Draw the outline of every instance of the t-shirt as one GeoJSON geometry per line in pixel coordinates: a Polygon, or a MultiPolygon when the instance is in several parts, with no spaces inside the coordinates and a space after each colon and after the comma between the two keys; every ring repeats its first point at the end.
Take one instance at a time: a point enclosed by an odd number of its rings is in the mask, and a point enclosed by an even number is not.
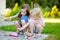
{"type": "Polygon", "coordinates": [[[20,23],[22,26],[22,21],[24,20],[27,24],[28,22],[28,16],[24,15],[26,16],[20,17],[20,23]]]}

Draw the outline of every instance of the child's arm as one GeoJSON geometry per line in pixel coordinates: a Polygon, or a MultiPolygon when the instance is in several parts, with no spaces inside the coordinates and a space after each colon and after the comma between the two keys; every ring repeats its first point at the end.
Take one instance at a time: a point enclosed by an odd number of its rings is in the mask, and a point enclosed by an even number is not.
{"type": "Polygon", "coordinates": [[[11,21],[12,18],[15,18],[19,15],[17,14],[8,18],[5,18],[5,20],[11,21]]]}
{"type": "Polygon", "coordinates": [[[12,20],[12,18],[16,18],[17,17],[19,13],[15,15],[10,17],[12,20]]]}
{"type": "Polygon", "coordinates": [[[27,26],[28,28],[28,24],[29,25],[31,21],[29,19],[29,22],[21,28],[19,28],[17,29],[22,30],[26,28],[27,26]]]}

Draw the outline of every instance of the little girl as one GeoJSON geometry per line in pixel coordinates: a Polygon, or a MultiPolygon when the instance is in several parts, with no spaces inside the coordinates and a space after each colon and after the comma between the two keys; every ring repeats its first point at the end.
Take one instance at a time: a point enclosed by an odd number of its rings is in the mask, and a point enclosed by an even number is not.
{"type": "MultiPolygon", "coordinates": [[[[7,20],[11,20],[12,18],[16,18],[17,16],[18,20],[19,21],[15,21],[14,24],[16,28],[18,34],[21,32],[17,29],[20,28],[21,28],[21,26],[25,25],[28,21],[28,20],[30,13],[30,9],[28,4],[23,4],[25,5],[22,5],[20,13],[7,19],[7,20]]],[[[24,29],[24,32],[28,31],[26,30],[28,29],[24,29]]]]}
{"type": "MultiPolygon", "coordinates": [[[[25,9],[21,9],[19,20],[20,25],[19,23],[18,26],[18,28],[24,26],[27,22],[28,24],[28,16],[25,9]]],[[[28,30],[24,29],[24,33],[25,32],[28,30]]],[[[18,33],[19,35],[19,32],[17,28],[18,33]]]]}
{"type": "Polygon", "coordinates": [[[33,31],[35,27],[36,27],[36,28],[38,31],[38,36],[40,36],[43,28],[45,24],[44,20],[42,16],[41,10],[38,8],[36,8],[32,10],[31,14],[31,18],[30,18],[28,23],[21,28],[18,28],[20,31],[26,28],[27,26],[28,28],[28,24],[31,32],[31,35],[33,35],[33,31]]]}
{"type": "MultiPolygon", "coordinates": [[[[17,29],[20,28],[27,24],[28,22],[29,14],[28,16],[25,9],[21,9],[21,10],[18,17],[18,23],[17,21],[15,25],[17,30],[17,34],[15,33],[9,34],[12,36],[17,37],[18,35],[19,33],[20,35],[20,30],[17,29]],[[16,26],[16,24],[17,24],[17,25],[16,26]]],[[[24,33],[25,35],[27,31],[27,28],[25,28],[22,30],[24,33]]]]}
{"type": "MultiPolygon", "coordinates": [[[[29,5],[27,4],[23,4],[25,5],[22,5],[21,9],[22,7],[22,9],[20,13],[18,15],[18,22],[15,22],[16,29],[17,29],[17,32],[19,35],[20,31],[18,29],[19,27],[20,29],[22,25],[23,27],[28,21],[30,14],[29,5]]],[[[24,35],[26,33],[27,29],[24,29],[24,35]]]]}

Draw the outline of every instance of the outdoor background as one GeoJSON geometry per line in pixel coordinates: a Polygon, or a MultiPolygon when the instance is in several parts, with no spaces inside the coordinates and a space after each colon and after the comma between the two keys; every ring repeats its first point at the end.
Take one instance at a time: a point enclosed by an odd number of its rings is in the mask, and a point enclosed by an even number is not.
{"type": "MultiPolygon", "coordinates": [[[[10,15],[8,16],[12,16],[16,14],[20,11],[21,5],[25,4],[29,4],[30,8],[32,9],[33,8],[35,3],[38,3],[43,13],[43,17],[46,18],[60,18],[60,0],[6,0],[6,8],[9,8],[10,10],[10,15]]],[[[8,14],[7,12],[6,14],[8,14]]]]}
{"type": "MultiPolygon", "coordinates": [[[[17,14],[20,10],[21,9],[21,5],[25,4],[29,4],[30,8],[31,11],[34,7],[34,4],[37,3],[38,3],[40,8],[41,8],[43,16],[45,20],[46,24],[42,32],[42,34],[49,34],[49,37],[44,40],[60,40],[60,0],[6,0],[6,10],[5,15],[4,13],[5,18],[9,18],[9,17],[17,14]]],[[[16,29],[14,25],[6,25],[8,26],[4,26],[0,27],[0,30],[9,31],[15,31],[16,33],[16,29]]],[[[13,18],[12,21],[16,21],[17,19],[18,18],[13,18]]]]}

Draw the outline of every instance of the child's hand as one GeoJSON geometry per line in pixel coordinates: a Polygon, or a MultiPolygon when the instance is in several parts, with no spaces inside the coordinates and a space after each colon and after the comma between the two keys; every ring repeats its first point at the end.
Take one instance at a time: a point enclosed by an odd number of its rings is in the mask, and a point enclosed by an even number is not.
{"type": "Polygon", "coordinates": [[[11,18],[5,18],[6,21],[11,21],[11,18]]]}
{"type": "Polygon", "coordinates": [[[20,28],[17,29],[20,31],[20,28]]]}

